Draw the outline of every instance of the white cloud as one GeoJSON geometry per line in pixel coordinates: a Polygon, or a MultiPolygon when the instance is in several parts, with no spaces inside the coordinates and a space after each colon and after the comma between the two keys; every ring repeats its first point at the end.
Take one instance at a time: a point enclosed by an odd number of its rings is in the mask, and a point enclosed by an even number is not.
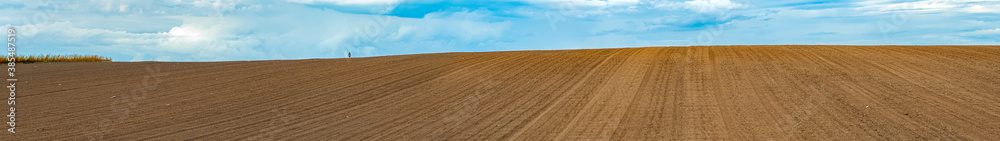
{"type": "Polygon", "coordinates": [[[955,12],[978,13],[1000,13],[1000,0],[926,0],[910,2],[895,2],[883,0],[869,0],[855,3],[855,5],[859,5],[858,10],[868,11],[868,14],[882,14],[896,12],[919,13],[944,12],[955,12]]]}
{"type": "Polygon", "coordinates": [[[118,9],[120,9],[117,11],[121,12],[125,12],[128,11],[129,6],[126,4],[122,4],[124,5],[120,5],[118,9]]]}
{"type": "Polygon", "coordinates": [[[1000,13],[1000,4],[991,4],[987,5],[977,4],[973,4],[964,8],[963,7],[963,11],[970,13],[1000,13]]]}
{"type": "Polygon", "coordinates": [[[502,40],[507,35],[507,31],[511,30],[512,22],[508,21],[497,21],[493,22],[481,21],[485,16],[491,14],[489,11],[481,10],[474,11],[450,12],[438,12],[427,14],[424,19],[403,18],[399,18],[392,20],[396,25],[390,26],[385,32],[384,37],[380,37],[371,40],[378,41],[372,48],[366,46],[357,48],[356,50],[366,52],[366,50],[376,49],[370,52],[384,54],[400,54],[406,52],[413,52],[456,51],[469,50],[462,48],[474,47],[486,43],[496,42],[498,40],[502,40]]]}
{"type": "MultiPolygon", "coordinates": [[[[91,52],[98,51],[105,55],[109,53],[124,54],[139,54],[153,55],[153,58],[162,59],[166,56],[181,54],[185,56],[171,61],[252,59],[256,56],[262,56],[263,52],[253,48],[261,44],[262,39],[252,36],[243,36],[233,35],[239,24],[228,23],[222,24],[217,21],[193,19],[185,21],[183,25],[171,28],[168,32],[148,33],[136,33],[103,29],[81,28],[70,22],[62,22],[16,26],[14,28],[23,29],[32,27],[39,30],[29,38],[21,41],[25,44],[38,44],[43,43],[48,46],[55,46],[57,50],[80,52],[91,52]]],[[[40,48],[27,48],[32,51],[40,48]]]]}
{"type": "Polygon", "coordinates": [[[330,3],[340,5],[388,5],[397,4],[401,1],[399,0],[288,0],[288,2],[301,3],[311,4],[322,3],[330,3]]]}
{"type": "Polygon", "coordinates": [[[732,9],[746,7],[745,5],[737,3],[727,0],[693,0],[684,2],[686,8],[694,11],[700,13],[714,13],[732,9]]]}
{"type": "Polygon", "coordinates": [[[634,12],[639,8],[637,7],[645,2],[638,0],[515,0],[542,6],[550,11],[549,15],[558,14],[561,16],[575,17],[579,18],[595,16],[609,16],[618,13],[627,13],[634,12]]]}
{"type": "Polygon", "coordinates": [[[1000,28],[996,28],[994,29],[985,29],[968,32],[961,33],[961,35],[1000,35],[1000,28]]]}
{"type": "Polygon", "coordinates": [[[747,5],[738,3],[727,0],[693,0],[689,1],[680,2],[666,1],[661,1],[655,2],[655,8],[666,9],[685,9],[690,10],[694,12],[706,14],[720,14],[734,9],[741,8],[750,7],[747,5]]]}
{"type": "Polygon", "coordinates": [[[572,6],[577,7],[583,6],[590,7],[597,7],[620,6],[625,6],[638,4],[641,2],[638,0],[522,0],[526,2],[539,3],[555,4],[572,6]]]}

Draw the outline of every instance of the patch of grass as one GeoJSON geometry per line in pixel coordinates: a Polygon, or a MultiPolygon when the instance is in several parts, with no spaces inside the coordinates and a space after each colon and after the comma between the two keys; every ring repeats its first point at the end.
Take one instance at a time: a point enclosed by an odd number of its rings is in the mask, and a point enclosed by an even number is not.
{"type": "MultiPolygon", "coordinates": [[[[25,63],[46,62],[110,62],[112,59],[94,55],[38,55],[36,56],[33,55],[29,56],[15,56],[15,63],[25,63]]],[[[1,59],[3,63],[8,63],[7,57],[5,57],[1,59]]]]}

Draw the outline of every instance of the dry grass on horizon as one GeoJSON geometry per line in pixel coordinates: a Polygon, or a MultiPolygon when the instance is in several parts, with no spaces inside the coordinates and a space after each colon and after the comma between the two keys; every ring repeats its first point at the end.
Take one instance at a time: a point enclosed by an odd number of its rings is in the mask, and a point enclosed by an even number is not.
{"type": "MultiPolygon", "coordinates": [[[[14,56],[15,62],[20,63],[25,63],[46,62],[108,62],[113,61],[109,58],[103,57],[95,55],[39,55],[37,56],[14,56]]],[[[8,59],[0,59],[4,63],[9,63],[8,59]]]]}

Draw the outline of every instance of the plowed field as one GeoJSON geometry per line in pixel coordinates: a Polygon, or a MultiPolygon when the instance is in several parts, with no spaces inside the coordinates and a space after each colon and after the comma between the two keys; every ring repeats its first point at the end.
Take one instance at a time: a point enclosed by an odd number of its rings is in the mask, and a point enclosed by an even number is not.
{"type": "Polygon", "coordinates": [[[790,46],[651,47],[645,48],[424,54],[362,58],[218,62],[114,62],[17,64],[17,134],[1,133],[3,140],[388,140],[667,140],[671,139],[752,140],[1000,140],[1000,46],[790,46]]]}

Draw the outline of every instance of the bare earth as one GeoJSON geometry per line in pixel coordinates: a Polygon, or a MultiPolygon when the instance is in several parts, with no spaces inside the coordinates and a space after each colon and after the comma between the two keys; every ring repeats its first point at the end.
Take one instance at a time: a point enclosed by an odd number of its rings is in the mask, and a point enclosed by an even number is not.
{"type": "Polygon", "coordinates": [[[182,63],[160,62],[35,63],[17,65],[17,134],[0,133],[0,138],[18,140],[389,140],[664,140],[672,139],[751,140],[1000,140],[1000,46],[713,46],[709,47],[660,47],[613,49],[424,54],[366,58],[182,63]]]}

